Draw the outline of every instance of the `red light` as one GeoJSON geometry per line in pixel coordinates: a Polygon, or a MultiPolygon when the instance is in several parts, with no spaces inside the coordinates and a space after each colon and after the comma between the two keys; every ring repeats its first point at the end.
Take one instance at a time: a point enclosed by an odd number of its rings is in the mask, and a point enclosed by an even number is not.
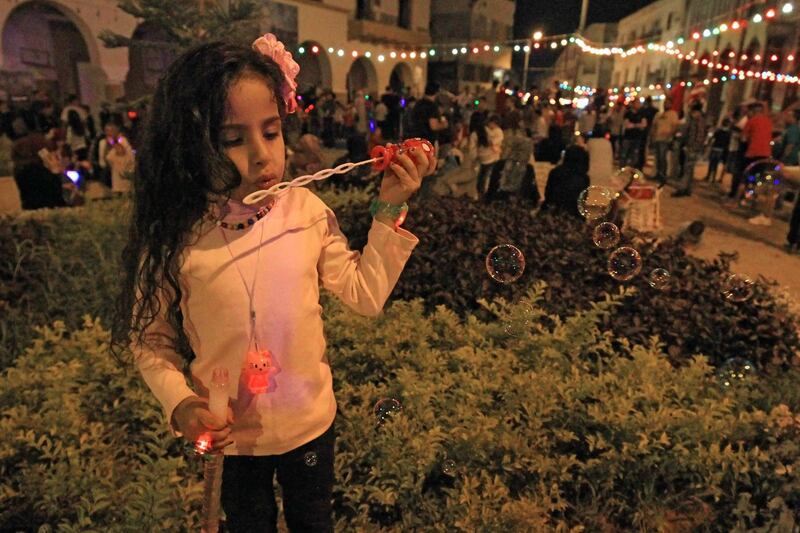
{"type": "Polygon", "coordinates": [[[473,53],[476,54],[480,51],[479,50],[477,47],[474,47],[472,50],[473,53]]]}
{"type": "Polygon", "coordinates": [[[712,53],[713,56],[717,56],[719,55],[719,51],[715,50],[712,53]]]}
{"type": "Polygon", "coordinates": [[[787,58],[788,61],[794,61],[795,58],[794,55],[788,55],[787,58]]]}
{"type": "Polygon", "coordinates": [[[692,38],[696,40],[699,40],[701,36],[702,35],[698,32],[694,32],[692,35],[692,38]]]}
{"type": "Polygon", "coordinates": [[[758,54],[754,56],[754,60],[756,61],[760,61],[762,59],[760,55],[759,56],[758,54]]]}
{"type": "Polygon", "coordinates": [[[775,17],[776,13],[774,9],[770,9],[766,12],[765,16],[768,18],[772,18],[775,17]]]}
{"type": "Polygon", "coordinates": [[[314,110],[312,109],[315,109],[315,105],[314,104],[310,104],[305,110],[305,112],[309,112],[314,110]]]}
{"type": "Polygon", "coordinates": [[[316,54],[319,52],[319,47],[315,45],[311,49],[313,53],[316,54]]]}
{"type": "Polygon", "coordinates": [[[197,440],[195,444],[195,454],[202,455],[210,451],[211,447],[211,440],[210,435],[206,433],[200,436],[197,440]]]}
{"type": "Polygon", "coordinates": [[[138,117],[138,113],[136,111],[132,110],[131,110],[127,112],[127,115],[129,119],[134,120],[138,117]]]}
{"type": "Polygon", "coordinates": [[[536,42],[535,44],[534,42],[534,48],[538,49],[539,47],[540,49],[540,43],[536,42]]]}
{"type": "Polygon", "coordinates": [[[354,50],[351,54],[353,58],[359,57],[358,56],[358,52],[354,50]]]}
{"type": "Polygon", "coordinates": [[[772,60],[773,62],[778,60],[778,56],[774,54],[770,57],[771,62],[772,60]]]}
{"type": "Polygon", "coordinates": [[[746,54],[742,54],[741,59],[745,61],[749,58],[748,57],[746,54]]]}
{"type": "Polygon", "coordinates": [[[730,58],[734,58],[736,54],[734,53],[736,52],[733,51],[729,52],[728,57],[730,58]]]}
{"type": "Polygon", "coordinates": [[[740,24],[738,21],[734,21],[731,25],[731,28],[735,30],[737,30],[740,28],[740,24]]]}

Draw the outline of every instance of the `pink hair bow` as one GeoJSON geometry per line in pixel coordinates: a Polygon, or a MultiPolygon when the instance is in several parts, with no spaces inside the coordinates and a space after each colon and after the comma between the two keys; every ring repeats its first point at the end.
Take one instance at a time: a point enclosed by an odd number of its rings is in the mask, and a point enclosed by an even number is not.
{"type": "Polygon", "coordinates": [[[297,107],[296,96],[297,83],[294,80],[300,71],[299,65],[294,61],[290,52],[286,50],[284,44],[277,39],[275,35],[271,33],[267,33],[254,41],[251,47],[256,51],[270,58],[277,63],[283,73],[286,82],[283,87],[281,95],[286,103],[287,113],[294,113],[297,107]]]}

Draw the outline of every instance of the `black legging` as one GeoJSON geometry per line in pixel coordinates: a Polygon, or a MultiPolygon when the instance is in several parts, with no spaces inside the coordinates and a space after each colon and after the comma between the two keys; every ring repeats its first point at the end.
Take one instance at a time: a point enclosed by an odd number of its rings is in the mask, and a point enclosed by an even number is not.
{"type": "Polygon", "coordinates": [[[787,239],[788,243],[795,246],[800,245],[800,193],[798,191],[789,226],[789,231],[787,235],[787,239]]]}

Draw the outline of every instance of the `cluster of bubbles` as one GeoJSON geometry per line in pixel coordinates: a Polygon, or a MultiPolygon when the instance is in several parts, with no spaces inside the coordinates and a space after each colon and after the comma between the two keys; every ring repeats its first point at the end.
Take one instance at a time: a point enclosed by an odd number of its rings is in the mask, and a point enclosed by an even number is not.
{"type": "Polygon", "coordinates": [[[754,162],[747,166],[744,171],[744,181],[745,188],[744,197],[745,201],[750,207],[755,208],[762,204],[761,210],[770,213],[772,208],[770,204],[774,202],[779,192],[779,187],[784,180],[782,163],[776,159],[766,158],[754,162]]]}
{"type": "Polygon", "coordinates": [[[311,467],[315,467],[318,463],[318,458],[316,452],[310,451],[305,453],[303,458],[306,466],[311,467]]]}
{"type": "Polygon", "coordinates": [[[723,363],[717,370],[716,374],[720,387],[724,390],[729,389],[748,384],[755,373],[755,366],[749,361],[740,357],[732,357],[723,363]]]}

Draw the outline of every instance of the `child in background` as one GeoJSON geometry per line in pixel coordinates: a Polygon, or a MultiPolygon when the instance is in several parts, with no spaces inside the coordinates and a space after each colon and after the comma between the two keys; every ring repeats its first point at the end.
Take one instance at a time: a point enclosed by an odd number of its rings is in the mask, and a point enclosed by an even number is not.
{"type": "Polygon", "coordinates": [[[138,369],[162,406],[172,429],[194,444],[201,435],[210,435],[213,453],[225,453],[222,496],[228,531],[276,531],[277,510],[272,482],[275,474],[283,490],[284,511],[290,531],[332,532],[331,499],[334,471],[334,419],[337,412],[318,296],[320,283],[360,315],[375,316],[381,311],[418,239],[399,227],[408,200],[436,165],[420,150],[399,156],[384,174],[379,195],[371,210],[374,218],[363,254],[349,250],[334,213],[307,188],[294,188],[251,206],[243,203],[245,196],[281,182],[286,164],[281,120],[295,109],[295,77],[300,69],[273,34],[255,40],[252,49],[218,42],[199,45],[176,59],[158,85],[138,156],[129,239],[123,255],[125,273],[113,330],[114,353],[120,358],[129,347],[138,369]],[[208,409],[208,387],[215,368],[226,368],[232,379],[229,419],[217,419],[208,409]],[[251,390],[247,377],[256,367],[269,369],[263,388],[251,390]],[[303,459],[306,453],[315,452],[318,461],[311,467],[303,459]],[[183,367],[187,364],[194,388],[187,384],[183,367]]]}

